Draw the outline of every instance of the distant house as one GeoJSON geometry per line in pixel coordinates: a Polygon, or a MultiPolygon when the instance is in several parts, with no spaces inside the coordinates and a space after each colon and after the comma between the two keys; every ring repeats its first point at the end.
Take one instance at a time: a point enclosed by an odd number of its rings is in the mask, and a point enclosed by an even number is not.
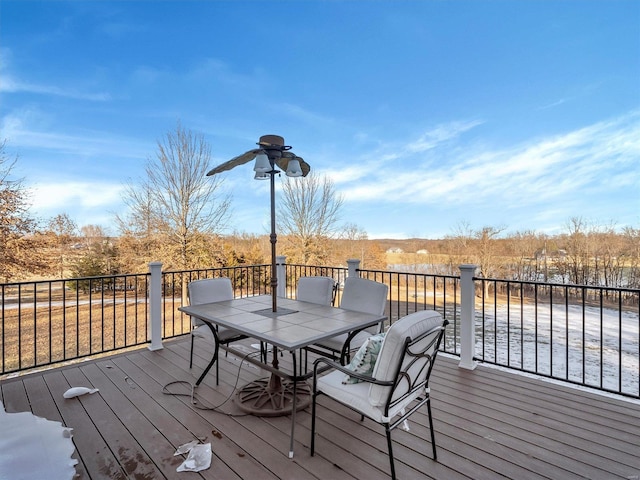
{"type": "Polygon", "coordinates": [[[425,255],[429,253],[428,252],[426,249],[421,249],[416,252],[416,253],[421,255],[425,255]]]}
{"type": "Polygon", "coordinates": [[[394,247],[396,248],[390,248],[385,252],[388,253],[404,253],[402,249],[400,248],[394,247]]]}

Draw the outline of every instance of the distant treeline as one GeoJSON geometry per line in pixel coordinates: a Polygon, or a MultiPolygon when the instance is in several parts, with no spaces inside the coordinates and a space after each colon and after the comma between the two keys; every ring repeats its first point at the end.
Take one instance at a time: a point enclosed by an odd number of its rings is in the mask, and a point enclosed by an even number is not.
{"type": "MultiPolygon", "coordinates": [[[[499,229],[488,227],[475,231],[465,231],[440,239],[367,239],[365,235],[335,239],[324,238],[313,242],[318,253],[313,265],[346,266],[346,259],[357,258],[364,269],[387,269],[396,264],[418,271],[440,274],[459,274],[459,264],[470,263],[478,265],[478,275],[489,278],[640,289],[640,229],[628,228],[621,231],[599,228],[587,228],[579,220],[574,220],[569,231],[560,235],[552,236],[531,232],[503,235],[499,229]]],[[[146,272],[149,261],[161,261],[166,269],[184,269],[176,260],[176,252],[167,247],[168,243],[162,235],[141,236],[137,235],[107,236],[100,227],[83,227],[81,235],[72,235],[51,229],[22,239],[19,245],[28,261],[10,265],[4,271],[14,273],[1,279],[5,282],[37,278],[66,278],[146,272]]],[[[270,263],[270,244],[268,235],[237,234],[224,236],[199,235],[190,242],[188,268],[211,268],[270,263]]],[[[286,255],[288,263],[301,263],[296,244],[283,235],[278,237],[278,254],[286,255]]]]}
{"type": "Polygon", "coordinates": [[[400,240],[376,240],[391,258],[389,263],[399,263],[407,265],[429,265],[433,269],[443,268],[447,273],[458,274],[458,264],[473,263],[479,266],[479,275],[492,278],[624,288],[640,289],[640,229],[628,228],[621,231],[599,228],[585,228],[583,223],[574,219],[569,233],[553,236],[530,232],[498,237],[496,229],[487,228],[468,235],[457,235],[435,240],[416,239],[400,240]]]}

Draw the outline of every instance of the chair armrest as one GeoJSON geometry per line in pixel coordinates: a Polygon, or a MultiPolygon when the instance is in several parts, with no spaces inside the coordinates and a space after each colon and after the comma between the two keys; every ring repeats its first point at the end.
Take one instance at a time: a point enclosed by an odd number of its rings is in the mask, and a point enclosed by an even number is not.
{"type": "Polygon", "coordinates": [[[320,357],[314,361],[314,385],[318,373],[323,373],[328,370],[333,369],[343,372],[351,377],[356,378],[364,382],[371,383],[383,386],[394,386],[394,381],[386,381],[378,380],[368,375],[357,373],[338,362],[322,357],[320,357]],[[320,364],[325,364],[324,367],[319,368],[320,364]]]}
{"type": "Polygon", "coordinates": [[[370,327],[363,327],[356,330],[350,331],[344,343],[340,356],[340,363],[344,365],[346,363],[345,361],[348,355],[351,350],[351,340],[359,333],[365,330],[370,327]]]}

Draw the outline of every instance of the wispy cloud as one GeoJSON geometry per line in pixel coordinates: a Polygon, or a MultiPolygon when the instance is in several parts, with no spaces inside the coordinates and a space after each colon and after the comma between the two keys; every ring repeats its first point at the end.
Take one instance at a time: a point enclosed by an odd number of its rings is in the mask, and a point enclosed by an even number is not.
{"type": "Polygon", "coordinates": [[[568,99],[560,99],[558,100],[550,103],[537,108],[537,110],[544,110],[556,107],[563,104],[568,101],[566,100],[568,99]]]}
{"type": "Polygon", "coordinates": [[[53,85],[34,84],[13,79],[10,75],[3,74],[0,84],[0,92],[7,93],[15,93],[24,92],[34,94],[49,95],[74,99],[78,100],[82,100],[100,102],[111,100],[111,95],[106,92],[85,92],[76,90],[72,88],[65,88],[53,85]]]}
{"type": "Polygon", "coordinates": [[[485,122],[476,119],[472,121],[459,121],[441,125],[427,131],[416,140],[408,143],[404,148],[402,154],[421,153],[435,148],[442,145],[443,142],[457,138],[464,133],[485,122]]]}
{"type": "Polygon", "coordinates": [[[214,58],[208,58],[201,61],[190,69],[185,76],[188,80],[199,82],[204,81],[209,82],[214,81],[220,84],[237,88],[245,88],[254,89],[263,85],[266,80],[266,72],[259,69],[254,69],[246,73],[242,73],[235,70],[227,63],[221,60],[214,58]]]}
{"type": "Polygon", "coordinates": [[[111,95],[107,92],[89,92],[78,89],[74,87],[37,83],[26,81],[18,78],[10,72],[10,64],[13,55],[11,49],[5,47],[0,49],[0,93],[24,93],[40,95],[46,95],[95,102],[103,102],[111,100],[111,95]]]}
{"type": "MultiPolygon", "coordinates": [[[[613,185],[601,180],[614,171],[624,171],[625,184],[640,187],[640,166],[636,163],[640,153],[640,112],[633,112],[622,117],[599,123],[562,135],[501,149],[473,151],[462,149],[441,148],[438,142],[429,143],[429,149],[436,149],[443,161],[438,163],[421,163],[407,155],[401,159],[405,170],[386,171],[369,171],[366,179],[350,186],[346,183],[341,184],[342,192],[349,201],[366,201],[385,197],[389,203],[406,204],[436,204],[444,201],[450,204],[481,204],[510,206],[536,203],[544,200],[559,199],[569,195],[583,195],[588,188],[590,192],[603,192],[613,185]],[[449,152],[460,151],[454,156],[449,152]]],[[[424,136],[414,142],[423,145],[424,136]]],[[[449,140],[457,137],[444,137],[449,140]]]]}
{"type": "Polygon", "coordinates": [[[310,111],[301,106],[288,103],[282,103],[277,109],[284,115],[288,115],[295,119],[298,119],[310,124],[321,125],[334,123],[334,119],[325,115],[321,115],[316,112],[310,111]]]}
{"type": "Polygon", "coordinates": [[[113,217],[109,212],[116,205],[123,205],[121,200],[124,188],[122,184],[98,181],[73,181],[52,179],[45,184],[37,183],[29,187],[32,214],[39,218],[49,218],[61,213],[68,213],[72,207],[74,214],[74,218],[81,224],[101,224],[105,218],[113,217]]]}
{"type": "Polygon", "coordinates": [[[35,185],[31,187],[31,197],[33,206],[37,208],[45,208],[49,209],[63,207],[72,203],[76,203],[81,207],[93,208],[95,207],[112,205],[114,201],[119,200],[122,193],[125,187],[123,185],[109,182],[71,181],[60,181],[39,185],[35,185]]]}
{"type": "Polygon", "coordinates": [[[410,186],[419,180],[425,167],[420,164],[424,153],[451,146],[464,133],[484,123],[480,120],[451,122],[439,125],[426,131],[417,138],[408,140],[404,142],[394,142],[378,143],[374,150],[362,152],[352,161],[336,165],[335,161],[331,162],[331,171],[327,173],[336,185],[340,185],[347,199],[359,200],[366,200],[407,188],[400,183],[400,178],[405,179],[410,186]],[[362,184],[353,183],[361,179],[370,179],[362,184]]]}
{"type": "Polygon", "coordinates": [[[85,131],[74,134],[62,133],[52,130],[48,124],[49,120],[37,110],[24,109],[19,111],[13,111],[0,119],[0,129],[3,137],[9,140],[12,149],[32,148],[70,153],[85,156],[105,156],[129,158],[145,158],[156,148],[152,141],[148,144],[124,137],[118,137],[107,132],[85,131]]]}

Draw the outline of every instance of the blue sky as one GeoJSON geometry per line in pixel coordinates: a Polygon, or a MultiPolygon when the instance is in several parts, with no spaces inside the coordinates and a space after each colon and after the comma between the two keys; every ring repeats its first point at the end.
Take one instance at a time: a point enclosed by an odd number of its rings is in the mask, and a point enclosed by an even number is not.
{"type": "MultiPolygon", "coordinates": [[[[178,124],[204,136],[213,149],[212,167],[254,147],[261,134],[278,134],[321,175],[329,175],[345,201],[340,222],[356,224],[373,238],[441,237],[452,233],[461,223],[475,229],[487,226],[505,228],[505,233],[530,230],[555,234],[564,231],[570,217],[580,217],[595,224],[640,227],[640,2],[619,0],[319,1],[50,1],[2,0],[0,7],[0,139],[7,139],[6,153],[20,157],[14,171],[32,191],[32,214],[44,219],[66,212],[80,225],[99,224],[113,232],[113,214],[123,212],[121,193],[126,182],[141,177],[146,160],[155,156],[157,141],[178,124]]],[[[249,164],[224,174],[224,188],[233,195],[233,215],[228,229],[260,234],[268,232],[268,182],[256,182],[249,164]]]]}

